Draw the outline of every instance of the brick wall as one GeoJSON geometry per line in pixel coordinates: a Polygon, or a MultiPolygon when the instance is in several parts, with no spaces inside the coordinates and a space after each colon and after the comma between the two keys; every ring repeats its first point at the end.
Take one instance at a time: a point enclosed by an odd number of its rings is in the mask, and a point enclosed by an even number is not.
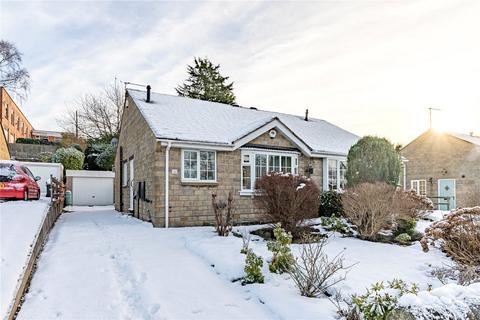
{"type": "Polygon", "coordinates": [[[30,138],[32,133],[33,127],[12,98],[4,88],[0,86],[0,120],[8,143],[14,143],[17,138],[30,138]]]}
{"type": "Polygon", "coordinates": [[[449,135],[432,131],[428,131],[406,146],[400,153],[409,160],[407,164],[407,188],[410,188],[410,180],[424,179],[427,180],[427,196],[438,197],[438,179],[455,179],[456,183],[456,194],[457,206],[460,207],[464,205],[466,195],[471,187],[475,187],[480,188],[480,147],[456,138],[449,135]]]}

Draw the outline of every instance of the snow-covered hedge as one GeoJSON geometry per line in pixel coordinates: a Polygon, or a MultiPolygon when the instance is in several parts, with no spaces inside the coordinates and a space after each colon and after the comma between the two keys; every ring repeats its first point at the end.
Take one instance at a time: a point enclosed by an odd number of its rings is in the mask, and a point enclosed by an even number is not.
{"type": "Polygon", "coordinates": [[[400,307],[392,315],[388,320],[418,319],[421,320],[454,320],[461,319],[480,320],[480,283],[476,283],[469,286],[462,286],[455,284],[450,284],[428,291],[421,291],[416,294],[407,294],[401,297],[398,302],[400,307]]]}

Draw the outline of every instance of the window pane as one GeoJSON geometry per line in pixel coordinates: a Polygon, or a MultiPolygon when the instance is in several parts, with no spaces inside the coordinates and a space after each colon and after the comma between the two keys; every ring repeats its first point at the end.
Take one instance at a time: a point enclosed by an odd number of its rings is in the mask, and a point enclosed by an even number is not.
{"type": "Polygon", "coordinates": [[[337,188],[337,160],[328,160],[328,182],[329,190],[336,190],[337,188]]]}
{"type": "Polygon", "coordinates": [[[347,165],[345,161],[339,161],[340,167],[340,178],[339,176],[340,182],[340,189],[344,190],[346,186],[346,177],[347,165]]]}
{"type": "Polygon", "coordinates": [[[282,165],[281,171],[284,173],[292,173],[292,158],[289,156],[282,156],[281,159],[281,167],[282,165]]]}
{"type": "Polygon", "coordinates": [[[269,172],[280,172],[280,156],[274,156],[270,155],[269,158],[268,166],[269,168],[269,172]]]}
{"type": "Polygon", "coordinates": [[[185,151],[184,154],[184,177],[188,179],[196,179],[197,177],[197,152],[193,151],[185,151]]]}
{"type": "Polygon", "coordinates": [[[200,154],[200,180],[215,180],[215,152],[207,151],[201,151],[200,154]]]}
{"type": "Polygon", "coordinates": [[[266,155],[258,154],[255,157],[255,174],[257,179],[267,174],[267,157],[266,155]]]}
{"type": "Polygon", "coordinates": [[[250,190],[251,188],[251,167],[249,166],[242,166],[242,189],[245,190],[250,190]]]}

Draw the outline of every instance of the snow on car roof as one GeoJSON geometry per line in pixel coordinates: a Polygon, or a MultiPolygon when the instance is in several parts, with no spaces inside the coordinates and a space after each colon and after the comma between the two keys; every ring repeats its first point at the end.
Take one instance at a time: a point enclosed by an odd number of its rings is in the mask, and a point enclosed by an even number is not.
{"type": "Polygon", "coordinates": [[[358,141],[359,137],[324,120],[312,118],[306,121],[300,116],[286,114],[233,106],[225,104],[183,97],[152,92],[150,103],[145,102],[146,92],[141,90],[128,89],[128,93],[132,98],[157,138],[197,142],[213,143],[225,145],[231,145],[237,140],[251,132],[277,118],[316,153],[347,154],[350,147],[358,141]]]}

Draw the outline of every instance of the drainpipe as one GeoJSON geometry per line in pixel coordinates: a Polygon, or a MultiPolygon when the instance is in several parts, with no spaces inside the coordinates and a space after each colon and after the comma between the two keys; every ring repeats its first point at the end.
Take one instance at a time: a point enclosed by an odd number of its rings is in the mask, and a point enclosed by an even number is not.
{"type": "Polygon", "coordinates": [[[165,160],[165,228],[169,228],[169,154],[171,146],[171,141],[168,141],[168,143],[166,147],[165,160]]]}

